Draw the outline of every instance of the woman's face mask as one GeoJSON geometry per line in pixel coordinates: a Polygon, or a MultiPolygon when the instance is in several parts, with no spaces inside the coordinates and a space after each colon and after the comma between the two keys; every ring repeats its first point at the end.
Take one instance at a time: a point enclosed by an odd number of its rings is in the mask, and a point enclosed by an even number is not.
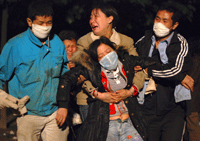
{"type": "Polygon", "coordinates": [[[52,26],[43,26],[36,24],[32,24],[32,31],[34,35],[40,39],[42,39],[46,38],[49,34],[52,28],[52,26]]]}
{"type": "Polygon", "coordinates": [[[118,56],[116,52],[114,51],[113,51],[109,53],[102,58],[99,62],[103,68],[107,69],[108,70],[113,70],[117,68],[118,62],[118,56]]]}

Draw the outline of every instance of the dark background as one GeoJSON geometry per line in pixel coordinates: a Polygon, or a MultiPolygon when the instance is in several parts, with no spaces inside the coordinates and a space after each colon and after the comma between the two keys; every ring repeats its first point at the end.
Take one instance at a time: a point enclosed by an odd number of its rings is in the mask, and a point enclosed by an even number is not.
{"type": "MultiPolygon", "coordinates": [[[[157,8],[162,0],[97,0],[100,2],[105,2],[112,4],[116,8],[118,12],[120,17],[120,21],[116,29],[119,32],[127,35],[131,37],[136,41],[144,35],[144,30],[152,28],[154,16],[155,16],[157,8]]],[[[98,1],[95,0],[83,0],[85,1],[77,0],[51,0],[53,3],[55,13],[54,20],[53,32],[57,34],[64,29],[68,29],[76,31],[80,37],[91,31],[89,24],[89,19],[92,5],[98,1]]],[[[20,33],[26,30],[28,26],[26,22],[27,12],[26,12],[28,5],[32,0],[1,0],[0,11],[0,18],[2,22],[2,10],[8,7],[8,13],[7,36],[7,40],[20,33]]],[[[180,33],[187,39],[193,36],[199,36],[200,26],[200,0],[164,0],[173,3],[182,11],[184,15],[182,20],[178,28],[179,33],[180,33]]]]}

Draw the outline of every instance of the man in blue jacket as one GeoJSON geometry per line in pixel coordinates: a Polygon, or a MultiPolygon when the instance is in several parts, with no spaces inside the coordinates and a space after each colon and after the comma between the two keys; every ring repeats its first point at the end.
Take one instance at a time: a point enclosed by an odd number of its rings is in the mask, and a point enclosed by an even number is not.
{"type": "Polygon", "coordinates": [[[50,4],[45,1],[33,1],[28,8],[28,16],[27,21],[29,28],[24,32],[14,37],[8,41],[4,47],[2,52],[0,56],[0,89],[2,89],[6,81],[8,82],[8,93],[18,99],[22,99],[25,95],[29,95],[30,100],[26,103],[27,113],[17,118],[17,134],[18,140],[22,141],[34,141],[39,140],[41,134],[41,136],[44,141],[66,141],[69,129],[62,124],[59,123],[63,122],[62,117],[63,109],[58,109],[58,106],[56,102],[56,97],[57,89],[59,81],[59,77],[68,70],[66,64],[68,60],[67,59],[65,46],[58,36],[50,33],[53,23],[53,10],[50,4]]]}
{"type": "Polygon", "coordinates": [[[162,5],[158,11],[154,20],[153,32],[152,30],[145,31],[145,36],[138,40],[135,46],[136,46],[138,54],[141,56],[151,57],[157,59],[159,63],[154,66],[150,66],[147,71],[150,76],[155,80],[157,91],[145,96],[145,100],[143,105],[145,114],[148,121],[149,128],[148,129],[149,136],[149,141],[180,141],[182,137],[185,116],[185,112],[182,106],[183,102],[179,101],[186,100],[190,100],[190,89],[192,90],[194,82],[192,78],[187,75],[191,62],[191,57],[188,51],[188,45],[186,39],[178,33],[177,34],[176,28],[178,27],[181,16],[180,12],[178,12],[174,6],[165,3],[165,5],[162,5]],[[185,92],[179,95],[177,90],[178,86],[183,87],[185,92]],[[189,94],[184,96],[184,93],[189,94]],[[182,86],[184,86],[189,89],[187,89],[182,86]]]}

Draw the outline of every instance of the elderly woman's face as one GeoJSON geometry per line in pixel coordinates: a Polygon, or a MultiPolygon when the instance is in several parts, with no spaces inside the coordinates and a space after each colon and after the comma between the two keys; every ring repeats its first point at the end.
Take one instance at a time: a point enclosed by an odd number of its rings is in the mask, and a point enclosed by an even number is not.
{"type": "Polygon", "coordinates": [[[112,16],[108,17],[99,9],[93,9],[91,13],[90,19],[89,23],[92,29],[93,33],[97,36],[101,36],[106,35],[108,31],[106,30],[110,30],[112,29],[112,25],[109,24],[112,22],[113,18],[112,16]]]}
{"type": "Polygon", "coordinates": [[[113,51],[114,51],[111,47],[107,45],[102,43],[102,45],[101,43],[97,49],[98,61],[100,61],[104,56],[113,51]]]}

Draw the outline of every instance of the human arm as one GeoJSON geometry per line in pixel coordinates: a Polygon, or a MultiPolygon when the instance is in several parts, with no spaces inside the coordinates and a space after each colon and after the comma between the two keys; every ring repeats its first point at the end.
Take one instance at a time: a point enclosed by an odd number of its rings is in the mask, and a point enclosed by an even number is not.
{"type": "Polygon", "coordinates": [[[17,110],[18,108],[17,102],[20,100],[10,95],[4,91],[0,89],[0,109],[4,108],[5,107],[9,108],[13,108],[17,110]]]}
{"type": "Polygon", "coordinates": [[[8,94],[3,90],[3,86],[7,80],[8,81],[10,79],[14,71],[16,64],[16,62],[14,56],[14,52],[15,52],[13,48],[13,43],[9,41],[4,47],[1,54],[0,55],[0,101],[1,105],[0,107],[2,108],[6,107],[11,108],[18,109],[18,107],[17,103],[18,99],[8,94]]]}
{"type": "Polygon", "coordinates": [[[56,118],[57,124],[61,127],[64,123],[66,120],[68,113],[68,109],[64,108],[59,108],[57,112],[56,118]]]}
{"type": "Polygon", "coordinates": [[[124,89],[118,90],[115,92],[106,92],[102,93],[97,91],[94,91],[93,94],[94,97],[107,103],[117,103],[123,100],[124,100],[129,97],[136,96],[138,92],[137,88],[133,86],[129,89],[124,89]]]}
{"type": "MultiPolygon", "coordinates": [[[[164,64],[160,62],[154,65],[155,66],[148,67],[148,73],[151,77],[152,75],[154,79],[163,80],[165,79],[178,82],[179,84],[183,80],[186,75],[188,69],[189,69],[191,62],[190,64],[191,59],[190,55],[188,51],[188,46],[187,42],[182,36],[178,34],[174,34],[173,38],[172,36],[173,44],[172,43],[167,46],[166,51],[164,54],[167,56],[167,59],[164,64]]],[[[148,56],[151,49],[152,40],[151,38],[152,36],[149,31],[142,37],[142,38],[137,41],[135,45],[138,53],[141,56],[148,56]]],[[[158,51],[160,52],[161,51],[158,47],[158,51]]]]}
{"type": "MultiPolygon", "coordinates": [[[[120,45],[122,45],[124,49],[126,49],[128,51],[129,55],[138,56],[138,54],[134,45],[134,40],[131,38],[125,35],[119,33],[120,35],[121,41],[120,45]]],[[[135,85],[138,89],[139,90],[143,88],[145,79],[147,76],[142,70],[142,68],[137,69],[136,67],[135,71],[135,75],[133,79],[133,85],[135,85]]]]}
{"type": "Polygon", "coordinates": [[[68,110],[70,97],[70,93],[72,90],[77,84],[79,75],[81,74],[85,76],[83,70],[84,72],[84,68],[81,66],[77,66],[63,75],[62,75],[59,82],[57,94],[57,101],[59,109],[57,115],[56,119],[58,124],[61,126],[62,126],[65,121],[68,114],[68,110]]]}
{"type": "Polygon", "coordinates": [[[75,63],[71,62],[70,60],[69,63],[67,63],[68,68],[72,69],[71,68],[75,67],[75,63]]]}
{"type": "Polygon", "coordinates": [[[82,87],[87,93],[88,94],[93,98],[95,99],[95,98],[107,103],[116,103],[120,101],[119,97],[120,96],[115,94],[117,93],[107,92],[98,92],[98,88],[95,88],[89,80],[85,80],[87,81],[84,81],[82,87]]]}
{"type": "Polygon", "coordinates": [[[182,85],[186,88],[191,90],[192,91],[193,91],[194,83],[194,81],[192,77],[188,75],[185,76],[185,77],[181,82],[182,85]]]}
{"type": "Polygon", "coordinates": [[[14,47],[12,42],[10,40],[4,47],[0,55],[0,89],[3,89],[3,86],[7,80],[8,81],[11,78],[13,74],[17,64],[17,60],[16,57],[17,57],[14,52],[17,52],[14,47]]]}
{"type": "Polygon", "coordinates": [[[3,107],[12,108],[19,111],[20,114],[22,115],[28,112],[27,111],[27,110],[25,105],[29,99],[29,96],[25,95],[27,96],[25,96],[21,99],[16,98],[13,96],[7,93],[3,90],[0,89],[0,109],[5,108],[3,107]]]}
{"type": "Polygon", "coordinates": [[[95,88],[90,81],[87,80],[83,82],[82,88],[92,97],[100,100],[106,103],[117,103],[127,98],[127,97],[134,96],[136,95],[138,91],[136,87],[132,86],[129,90],[125,89],[119,90],[115,92],[100,92],[99,93],[98,88],[95,88]]]}

